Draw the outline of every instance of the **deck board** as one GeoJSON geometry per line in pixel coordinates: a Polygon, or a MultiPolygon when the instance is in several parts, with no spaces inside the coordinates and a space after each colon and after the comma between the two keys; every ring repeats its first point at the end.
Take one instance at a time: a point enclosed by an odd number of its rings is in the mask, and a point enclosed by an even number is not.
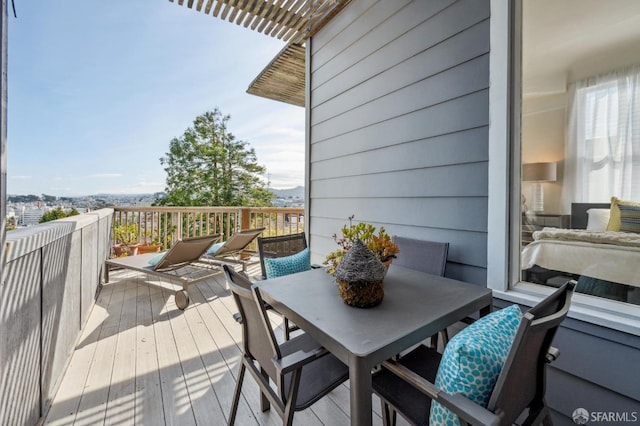
{"type": "MultiPolygon", "coordinates": [[[[96,424],[121,425],[213,425],[226,424],[236,383],[242,344],[241,326],[231,317],[236,311],[235,304],[221,273],[209,280],[190,287],[191,305],[183,312],[175,306],[174,294],[181,286],[146,274],[123,270],[111,272],[111,282],[104,285],[89,318],[45,421],[46,425],[92,425],[96,424]]],[[[346,383],[308,409],[294,414],[294,425],[349,425],[349,391],[346,383]]],[[[259,387],[246,373],[236,421],[236,425],[281,425],[281,421],[275,412],[261,413],[259,406],[259,387]]],[[[279,339],[283,336],[281,318],[272,313],[271,319],[279,339]]],[[[378,399],[374,398],[374,424],[381,425],[378,399]]],[[[259,273],[259,264],[248,267],[249,275],[259,273]]],[[[406,424],[399,418],[399,425],[406,424]]]]}
{"type": "Polygon", "coordinates": [[[153,326],[153,317],[151,301],[151,291],[160,292],[155,288],[151,289],[148,285],[137,285],[136,315],[137,319],[136,336],[136,377],[135,383],[136,401],[135,420],[140,424],[148,424],[152,425],[164,423],[164,411],[162,397],[156,341],[153,326]]]}

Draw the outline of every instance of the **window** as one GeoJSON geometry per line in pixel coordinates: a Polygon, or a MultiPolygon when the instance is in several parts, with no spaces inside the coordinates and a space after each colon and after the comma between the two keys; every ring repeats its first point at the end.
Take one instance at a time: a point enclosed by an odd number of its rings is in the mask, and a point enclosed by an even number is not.
{"type": "MultiPolygon", "coordinates": [[[[513,137],[513,144],[519,144],[514,159],[520,160],[521,180],[519,243],[511,265],[519,265],[519,274],[513,284],[517,288],[517,281],[555,288],[572,278],[578,281],[577,291],[589,297],[592,303],[599,304],[605,299],[630,305],[640,305],[640,275],[636,272],[640,257],[640,233],[615,231],[609,221],[612,196],[625,200],[623,214],[637,202],[640,216],[640,55],[614,54],[622,40],[609,39],[607,49],[602,49],[602,41],[610,22],[616,21],[618,12],[608,9],[580,11],[556,6],[558,10],[548,10],[549,4],[542,5],[534,0],[522,0],[521,82],[520,115],[515,117],[521,131],[513,137]],[[588,29],[580,17],[594,12],[588,29]],[[577,37],[577,27],[582,35],[577,37]]],[[[621,231],[631,230],[623,225],[621,231]]]]}
{"type": "MultiPolygon", "coordinates": [[[[624,8],[611,8],[606,3],[589,2],[590,21],[599,23],[599,31],[572,22],[575,16],[588,17],[584,10],[576,11],[574,2],[571,10],[535,10],[536,1],[524,0],[505,3],[501,0],[491,0],[491,66],[489,148],[489,189],[487,249],[487,284],[498,298],[531,306],[553,291],[553,285],[529,283],[523,280],[521,262],[527,216],[523,211],[522,194],[529,210],[533,210],[533,189],[538,182],[522,181],[522,163],[556,163],[556,181],[539,182],[543,189],[544,212],[530,212],[535,227],[556,223],[564,223],[571,218],[571,206],[565,198],[566,171],[564,138],[551,137],[553,129],[561,128],[566,133],[568,117],[567,83],[608,72],[604,69],[587,73],[575,67],[569,72],[544,77],[530,63],[537,61],[539,67],[554,68],[574,53],[564,58],[557,51],[559,46],[570,47],[591,65],[612,65],[611,69],[621,67],[612,64],[610,56],[606,61],[574,44],[598,36],[601,42],[599,51],[619,55],[621,50],[609,45],[611,38],[603,37],[601,32],[615,26],[607,24],[607,20],[624,20],[622,15],[637,14],[640,2],[626,2],[624,8]],[[527,36],[532,41],[527,24],[522,18],[536,21],[543,27],[548,40],[537,40],[527,48],[527,36]],[[574,32],[560,37],[555,27],[546,24],[551,21],[562,23],[565,30],[574,32]],[[523,47],[520,41],[521,37],[525,39],[523,47]],[[553,113],[563,109],[563,114],[553,113]],[[538,132],[529,132],[533,128],[538,132]]],[[[625,332],[636,334],[640,333],[640,307],[636,304],[614,300],[594,295],[576,294],[573,299],[571,317],[625,332]]],[[[626,50],[627,63],[640,63],[640,49],[626,50]]],[[[639,36],[629,33],[640,29],[625,27],[629,39],[639,36]]],[[[559,6],[564,2],[549,2],[546,7],[559,6]]],[[[633,293],[637,292],[637,276],[633,288],[633,293]]],[[[603,256],[602,261],[614,265],[603,256]]],[[[609,207],[608,199],[603,205],[609,207]]]]}
{"type": "Polygon", "coordinates": [[[570,98],[567,146],[567,165],[569,173],[567,177],[567,197],[576,201],[589,203],[607,201],[614,195],[622,199],[635,200],[640,199],[640,169],[640,66],[625,67],[608,74],[576,82],[570,85],[568,93],[570,98]],[[569,184],[573,186],[571,193],[569,184]],[[575,159],[575,164],[569,163],[575,159]]]}

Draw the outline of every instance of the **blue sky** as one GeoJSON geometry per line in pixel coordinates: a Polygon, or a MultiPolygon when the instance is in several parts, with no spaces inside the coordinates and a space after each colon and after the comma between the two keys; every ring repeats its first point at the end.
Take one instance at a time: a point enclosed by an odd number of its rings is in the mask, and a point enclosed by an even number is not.
{"type": "Polygon", "coordinates": [[[81,195],[101,193],[149,193],[163,190],[165,175],[159,160],[168,150],[170,140],[183,134],[198,115],[217,106],[225,114],[232,115],[227,127],[235,136],[255,148],[259,163],[266,165],[272,188],[287,188],[304,184],[304,109],[246,94],[247,86],[284,46],[282,41],[165,0],[113,0],[106,2],[72,0],[56,1],[41,0],[25,1],[16,0],[17,19],[9,15],[7,190],[9,194],[81,195]]]}

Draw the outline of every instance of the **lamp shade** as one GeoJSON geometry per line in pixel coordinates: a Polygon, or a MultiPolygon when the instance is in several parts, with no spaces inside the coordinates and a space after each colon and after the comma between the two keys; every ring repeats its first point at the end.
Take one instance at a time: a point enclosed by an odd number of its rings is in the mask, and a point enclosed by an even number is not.
{"type": "Polygon", "coordinates": [[[557,177],[557,163],[553,162],[547,163],[533,163],[523,164],[522,175],[522,180],[525,181],[539,182],[552,181],[556,181],[557,177]]]}

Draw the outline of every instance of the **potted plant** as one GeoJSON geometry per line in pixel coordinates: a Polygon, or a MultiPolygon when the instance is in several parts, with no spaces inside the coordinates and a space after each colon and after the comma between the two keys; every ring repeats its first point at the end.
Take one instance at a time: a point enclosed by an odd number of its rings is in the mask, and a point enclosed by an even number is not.
{"type": "Polygon", "coordinates": [[[328,265],[327,272],[333,275],[337,267],[342,261],[348,250],[354,245],[355,241],[359,240],[374,253],[377,258],[388,268],[393,258],[399,253],[399,249],[397,245],[391,241],[391,237],[387,234],[384,228],[380,227],[376,235],[376,227],[365,222],[360,222],[353,225],[354,214],[348,218],[350,225],[344,225],[341,231],[342,237],[339,238],[335,233],[332,237],[336,243],[340,248],[331,252],[327,255],[323,264],[328,265]]]}
{"type": "Polygon", "coordinates": [[[145,237],[143,242],[138,248],[138,253],[140,254],[158,252],[162,249],[162,245],[156,233],[148,229],[145,233],[145,237]]]}
{"type": "Polygon", "coordinates": [[[135,223],[126,224],[122,223],[113,228],[114,243],[113,248],[116,257],[135,255],[137,254],[138,246],[138,227],[135,223]]]}

